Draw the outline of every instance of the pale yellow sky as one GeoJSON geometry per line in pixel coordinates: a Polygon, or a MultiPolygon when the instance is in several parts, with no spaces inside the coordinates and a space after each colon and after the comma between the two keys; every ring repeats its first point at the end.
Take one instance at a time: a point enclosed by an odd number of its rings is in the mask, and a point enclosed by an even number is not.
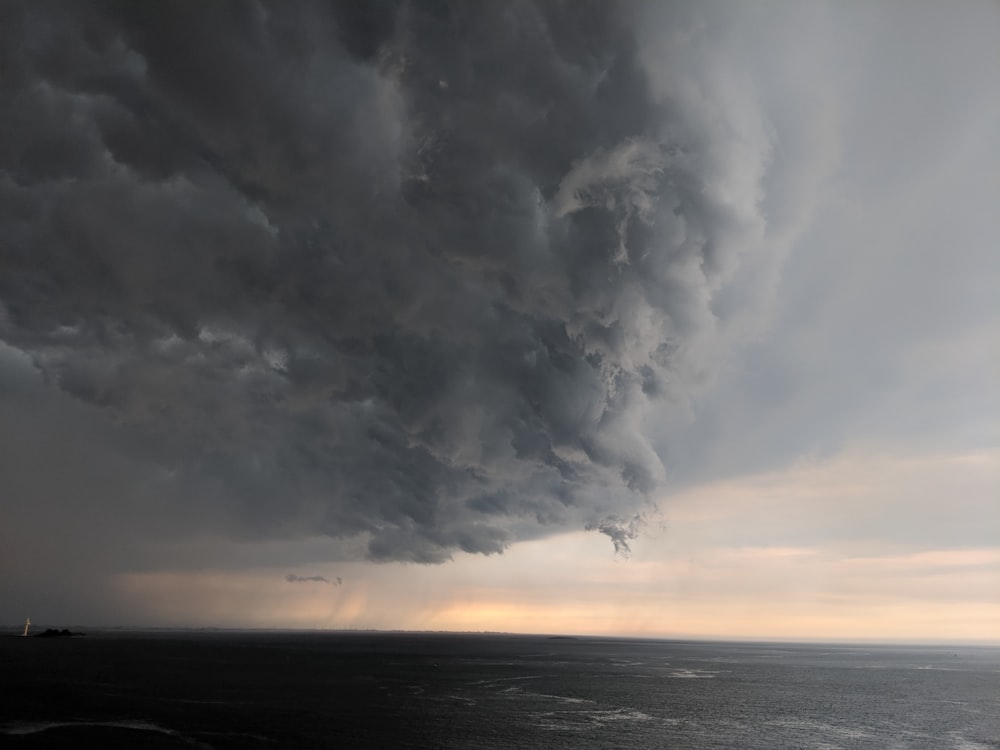
{"type": "Polygon", "coordinates": [[[664,499],[659,517],[651,519],[628,560],[614,557],[604,536],[580,532],[514,545],[501,556],[457,555],[452,563],[434,566],[350,562],[303,567],[297,570],[185,571],[127,575],[117,579],[118,594],[155,624],[255,627],[411,629],[731,638],[990,640],[1000,639],[1000,545],[943,546],[952,523],[955,537],[968,538],[967,526],[1000,529],[1000,512],[991,493],[1000,471],[1000,452],[957,455],[879,456],[857,451],[775,472],[717,483],[664,499]],[[341,585],[285,581],[288,573],[344,580],[341,585]],[[933,539],[920,536],[923,529],[933,530],[933,539]]]}

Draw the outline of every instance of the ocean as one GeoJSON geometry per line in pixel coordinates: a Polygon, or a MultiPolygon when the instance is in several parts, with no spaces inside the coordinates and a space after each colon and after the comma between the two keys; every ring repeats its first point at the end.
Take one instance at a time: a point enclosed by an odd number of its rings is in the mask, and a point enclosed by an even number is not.
{"type": "Polygon", "coordinates": [[[89,633],[85,638],[0,638],[3,692],[0,704],[0,747],[272,748],[574,748],[778,749],[925,748],[929,750],[1000,749],[1000,648],[737,643],[473,634],[114,631],[89,633]]]}

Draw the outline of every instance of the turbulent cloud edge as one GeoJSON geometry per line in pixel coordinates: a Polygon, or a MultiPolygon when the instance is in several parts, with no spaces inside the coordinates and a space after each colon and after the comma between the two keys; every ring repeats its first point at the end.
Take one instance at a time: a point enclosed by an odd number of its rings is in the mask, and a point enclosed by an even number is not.
{"type": "Polygon", "coordinates": [[[182,5],[19,6],[3,29],[3,116],[9,125],[0,154],[0,264],[0,341],[18,357],[29,358],[41,388],[18,380],[6,408],[17,414],[19,393],[54,404],[79,404],[34,429],[59,432],[67,421],[98,438],[113,489],[86,502],[126,506],[161,534],[184,535],[191,524],[243,539],[291,539],[323,533],[335,540],[363,540],[369,559],[442,562],[455,550],[497,554],[516,541],[572,528],[597,529],[624,555],[666,474],[646,422],[652,404],[686,398],[707,377],[757,304],[722,303],[735,280],[761,247],[767,228],[760,206],[774,140],[756,101],[742,92],[737,71],[685,38],[664,34],[663,50],[638,33],[636,12],[615,4],[522,3],[507,5],[182,5]],[[695,62],[662,72],[662,54],[695,62]]]}

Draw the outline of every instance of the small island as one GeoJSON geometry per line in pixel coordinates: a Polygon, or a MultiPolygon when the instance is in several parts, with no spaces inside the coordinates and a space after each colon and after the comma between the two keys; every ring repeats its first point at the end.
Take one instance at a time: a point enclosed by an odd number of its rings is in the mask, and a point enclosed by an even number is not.
{"type": "Polygon", "coordinates": [[[49,628],[42,632],[36,634],[32,637],[41,638],[54,638],[77,637],[81,637],[85,635],[84,633],[75,632],[65,629],[60,630],[58,629],[49,628]]]}
{"type": "MultiPolygon", "coordinates": [[[[82,637],[86,633],[75,632],[65,629],[48,628],[42,632],[31,634],[31,637],[44,638],[53,638],[82,637]]],[[[22,637],[29,637],[29,632],[32,625],[30,618],[26,618],[23,631],[21,634],[22,637]]]]}

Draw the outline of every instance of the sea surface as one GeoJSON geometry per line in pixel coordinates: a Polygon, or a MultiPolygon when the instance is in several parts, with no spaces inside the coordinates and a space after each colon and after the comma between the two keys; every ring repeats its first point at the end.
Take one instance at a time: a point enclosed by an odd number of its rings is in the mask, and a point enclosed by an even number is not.
{"type": "Polygon", "coordinates": [[[115,631],[62,639],[0,638],[0,747],[277,748],[558,748],[795,749],[904,748],[971,750],[1000,749],[1000,648],[726,643],[468,634],[115,631]]]}

